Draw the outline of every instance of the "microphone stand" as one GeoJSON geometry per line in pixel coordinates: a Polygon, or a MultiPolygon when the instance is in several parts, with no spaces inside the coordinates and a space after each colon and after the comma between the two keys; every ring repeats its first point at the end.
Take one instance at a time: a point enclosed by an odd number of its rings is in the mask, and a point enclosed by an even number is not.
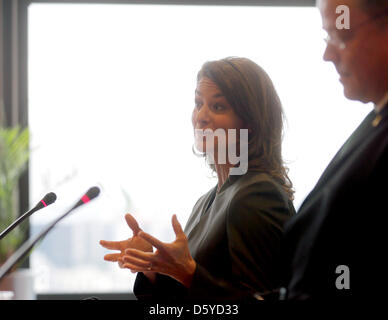
{"type": "Polygon", "coordinates": [[[16,220],[4,230],[0,233],[0,240],[3,238],[18,225],[25,219],[30,216],[35,212],[55,202],[56,198],[57,198],[55,194],[55,193],[50,192],[32,209],[29,211],[25,213],[16,220]]]}
{"type": "Polygon", "coordinates": [[[39,241],[51,230],[53,229],[56,224],[64,218],[75,209],[80,206],[88,202],[94,198],[97,197],[100,191],[98,187],[91,187],[88,191],[73,207],[51,223],[38,234],[34,237],[29,239],[16,251],[14,253],[0,268],[0,281],[11,269],[11,268],[19,262],[36,244],[39,241]]]}

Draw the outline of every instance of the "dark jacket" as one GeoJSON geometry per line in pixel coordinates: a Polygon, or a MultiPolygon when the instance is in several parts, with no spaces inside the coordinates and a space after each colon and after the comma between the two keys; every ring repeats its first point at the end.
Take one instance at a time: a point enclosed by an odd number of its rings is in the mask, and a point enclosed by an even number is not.
{"type": "Polygon", "coordinates": [[[328,299],[377,298],[385,289],[388,269],[386,260],[387,242],[385,235],[387,231],[388,198],[388,108],[387,105],[379,116],[381,120],[376,122],[376,114],[373,110],[365,119],[338,152],[326,169],[312,191],[307,197],[298,211],[297,215],[287,223],[285,230],[284,247],[285,283],[288,290],[288,299],[328,299]],[[349,272],[343,270],[344,265],[349,272]],[[345,285],[349,285],[349,290],[345,285]]]}
{"type": "Polygon", "coordinates": [[[190,252],[197,264],[191,287],[187,289],[178,282],[167,276],[157,275],[156,284],[151,284],[143,274],[139,273],[135,281],[134,292],[139,299],[151,298],[156,299],[217,299],[221,300],[234,299],[239,299],[249,296],[258,291],[268,291],[278,287],[280,283],[279,272],[279,262],[280,244],[285,221],[295,212],[292,204],[279,184],[267,174],[254,172],[249,172],[242,176],[230,176],[221,188],[217,195],[215,187],[199,199],[195,205],[186,225],[185,230],[188,240],[190,252]]]}

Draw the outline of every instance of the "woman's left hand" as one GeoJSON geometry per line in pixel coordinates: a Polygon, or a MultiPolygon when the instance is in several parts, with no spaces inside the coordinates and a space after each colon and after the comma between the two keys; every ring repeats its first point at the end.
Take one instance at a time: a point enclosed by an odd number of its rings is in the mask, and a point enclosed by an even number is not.
{"type": "Polygon", "coordinates": [[[186,287],[190,287],[193,276],[196,268],[196,264],[189,251],[187,238],[183,231],[181,226],[178,221],[176,215],[173,215],[172,220],[172,224],[176,237],[175,241],[171,243],[163,243],[149,234],[142,231],[138,233],[138,236],[144,239],[157,249],[154,253],[150,252],[145,252],[134,249],[127,249],[123,258],[124,263],[122,268],[128,268],[135,272],[144,272],[151,271],[170,276],[180,282],[186,287]]]}

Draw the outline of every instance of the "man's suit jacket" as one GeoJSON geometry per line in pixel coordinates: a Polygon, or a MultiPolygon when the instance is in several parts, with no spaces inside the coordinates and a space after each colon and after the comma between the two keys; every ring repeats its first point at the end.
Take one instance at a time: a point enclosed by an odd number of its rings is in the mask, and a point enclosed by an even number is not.
{"type": "Polygon", "coordinates": [[[297,215],[286,224],[284,242],[284,252],[285,280],[288,299],[333,298],[378,298],[385,288],[388,270],[386,262],[388,225],[386,224],[388,212],[388,107],[386,106],[376,118],[375,110],[369,114],[339,151],[328,166],[312,191],[307,197],[298,211],[297,215]]]}
{"type": "Polygon", "coordinates": [[[295,213],[293,206],[282,187],[272,178],[268,174],[248,171],[244,176],[230,176],[216,195],[216,188],[212,189],[198,200],[184,230],[188,240],[190,252],[197,264],[196,270],[189,291],[172,278],[158,274],[155,284],[151,284],[142,273],[138,274],[134,287],[134,292],[139,299],[205,299],[220,300],[244,298],[251,295],[257,291],[268,291],[278,287],[280,279],[278,271],[281,239],[285,221],[295,213]]]}

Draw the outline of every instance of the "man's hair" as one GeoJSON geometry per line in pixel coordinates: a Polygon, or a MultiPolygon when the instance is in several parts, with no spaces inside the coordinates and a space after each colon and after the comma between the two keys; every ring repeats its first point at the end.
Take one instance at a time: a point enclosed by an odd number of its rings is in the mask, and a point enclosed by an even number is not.
{"type": "MultiPolygon", "coordinates": [[[[384,14],[384,11],[387,17],[388,15],[388,1],[386,0],[358,0],[358,3],[361,9],[367,13],[368,15],[373,16],[377,15],[380,13],[384,14]]],[[[387,18],[383,20],[387,21],[387,18]]]]}
{"type": "MultiPolygon", "coordinates": [[[[358,0],[356,1],[359,7],[367,14],[372,17],[381,14],[385,13],[386,15],[384,16],[388,17],[388,4],[388,0],[358,0]]],[[[387,23],[388,19],[388,18],[384,18],[386,19],[378,19],[387,23]]],[[[322,0],[316,0],[317,7],[322,0]]]]}

